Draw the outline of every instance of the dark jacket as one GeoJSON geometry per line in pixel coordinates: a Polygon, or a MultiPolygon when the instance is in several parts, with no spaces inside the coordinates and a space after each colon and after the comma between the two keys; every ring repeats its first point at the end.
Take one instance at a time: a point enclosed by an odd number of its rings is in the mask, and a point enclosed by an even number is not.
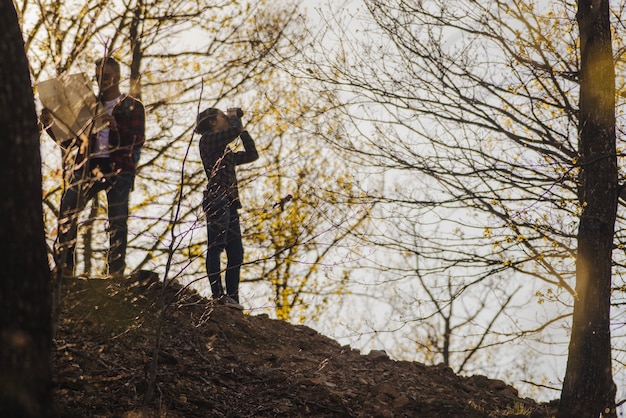
{"type": "MultiPolygon", "coordinates": [[[[111,170],[136,173],[140,151],[145,141],[145,110],[143,105],[139,100],[127,95],[114,107],[112,115],[116,119],[117,131],[110,131],[109,137],[110,155],[109,159],[111,170]]],[[[90,133],[88,146],[82,146],[80,138],[72,138],[59,144],[68,150],[74,147],[78,147],[74,166],[75,170],[81,169],[87,163],[88,158],[96,144],[97,138],[97,133],[90,133]]]]}
{"type": "Polygon", "coordinates": [[[242,127],[238,117],[229,117],[229,128],[224,130],[206,133],[199,139],[200,154],[208,181],[207,189],[209,194],[226,197],[232,206],[236,208],[241,208],[239,197],[235,166],[252,162],[258,159],[258,153],[253,140],[247,131],[241,131],[242,127]],[[244,151],[233,152],[228,145],[238,137],[242,139],[244,151]]]}

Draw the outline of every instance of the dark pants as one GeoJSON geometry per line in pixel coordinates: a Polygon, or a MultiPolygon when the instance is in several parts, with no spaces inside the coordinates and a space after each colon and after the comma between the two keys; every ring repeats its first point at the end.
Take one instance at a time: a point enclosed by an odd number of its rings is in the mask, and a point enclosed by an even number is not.
{"type": "Polygon", "coordinates": [[[134,180],[134,174],[125,172],[119,173],[113,178],[105,178],[106,182],[90,176],[84,177],[82,169],[74,173],[69,185],[65,191],[61,203],[57,243],[55,247],[55,255],[57,266],[73,273],[74,266],[75,244],[76,245],[78,217],[86,205],[99,191],[106,190],[108,204],[109,234],[110,245],[107,257],[109,275],[123,275],[126,264],[125,260],[127,244],[127,224],[129,212],[129,196],[134,180]]]}
{"type": "Polygon", "coordinates": [[[225,294],[239,302],[239,295],[238,291],[240,278],[240,268],[243,262],[244,255],[238,210],[226,198],[218,198],[209,195],[205,197],[203,204],[207,220],[208,248],[206,260],[206,268],[214,300],[225,294]],[[225,275],[226,294],[222,284],[220,256],[225,249],[227,257],[227,265],[225,275]]]}

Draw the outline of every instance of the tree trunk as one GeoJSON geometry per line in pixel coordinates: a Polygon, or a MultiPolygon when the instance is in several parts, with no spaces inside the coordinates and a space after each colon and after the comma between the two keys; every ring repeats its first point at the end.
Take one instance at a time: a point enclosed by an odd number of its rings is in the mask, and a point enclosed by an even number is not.
{"type": "Polygon", "coordinates": [[[99,203],[99,194],[96,194],[93,198],[88,221],[83,224],[84,231],[83,238],[84,247],[83,251],[84,265],[84,269],[83,273],[85,277],[91,277],[93,264],[93,230],[95,221],[98,215],[99,203]]]}
{"type": "Polygon", "coordinates": [[[615,125],[615,77],[612,51],[608,0],[579,0],[577,17],[580,33],[581,68],[580,75],[579,145],[580,161],[580,174],[579,195],[583,211],[580,219],[576,268],[576,297],[574,304],[572,329],[567,366],[557,417],[595,418],[601,416],[615,416],[615,386],[612,379],[611,360],[611,343],[609,322],[613,236],[616,216],[618,191],[615,125]]]}
{"type": "Polygon", "coordinates": [[[143,0],[138,0],[133,12],[133,17],[131,22],[129,31],[131,44],[132,58],[130,66],[130,86],[131,84],[130,92],[131,96],[141,100],[142,94],[140,74],[140,68],[143,55],[143,51],[141,41],[142,34],[139,33],[144,17],[144,7],[143,0]]]}
{"type": "Polygon", "coordinates": [[[39,149],[39,134],[28,65],[25,53],[23,40],[12,0],[0,0],[0,25],[4,28],[0,48],[0,75],[2,79],[0,86],[0,142],[2,146],[0,158],[0,235],[4,241],[0,253],[1,278],[0,287],[0,417],[47,417],[50,394],[50,361],[51,339],[50,306],[50,275],[45,242],[42,201],[41,159],[39,149]]]}

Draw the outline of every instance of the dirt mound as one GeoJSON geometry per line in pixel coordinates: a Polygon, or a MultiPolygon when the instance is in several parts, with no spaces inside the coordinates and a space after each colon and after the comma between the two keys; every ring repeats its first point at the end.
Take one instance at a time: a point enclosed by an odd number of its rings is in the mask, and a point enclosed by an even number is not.
{"type": "Polygon", "coordinates": [[[551,408],[517,396],[517,391],[503,382],[480,376],[460,377],[444,366],[427,366],[417,363],[392,361],[382,351],[363,355],[324,336],[309,328],[271,319],[265,315],[252,316],[231,307],[217,306],[193,292],[177,286],[165,286],[153,275],[146,273],[131,280],[73,279],[65,282],[62,314],[53,350],[54,406],[56,417],[408,417],[548,417],[553,415],[551,408]]]}

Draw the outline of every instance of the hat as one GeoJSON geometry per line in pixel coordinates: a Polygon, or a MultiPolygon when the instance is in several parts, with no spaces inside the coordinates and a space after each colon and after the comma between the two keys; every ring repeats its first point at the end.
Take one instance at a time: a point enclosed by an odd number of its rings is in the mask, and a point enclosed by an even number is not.
{"type": "Polygon", "coordinates": [[[214,108],[207,108],[198,114],[197,118],[196,125],[194,132],[200,134],[204,134],[210,130],[210,126],[209,122],[217,117],[218,109],[214,108]]]}

